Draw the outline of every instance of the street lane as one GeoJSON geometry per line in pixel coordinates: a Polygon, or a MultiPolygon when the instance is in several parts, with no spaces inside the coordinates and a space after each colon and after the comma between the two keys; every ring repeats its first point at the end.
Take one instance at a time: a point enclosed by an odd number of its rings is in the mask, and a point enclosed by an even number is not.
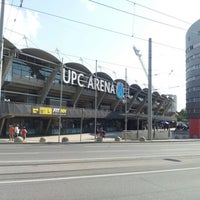
{"type": "Polygon", "coordinates": [[[98,144],[100,143],[90,144],[69,144],[65,145],[61,144],[47,144],[43,145],[39,144],[26,144],[22,145],[18,144],[7,144],[0,145],[0,151],[1,161],[8,160],[19,160],[19,158],[26,160],[32,159],[36,159],[47,160],[56,157],[56,159],[69,159],[92,158],[103,158],[112,156],[113,157],[150,157],[170,155],[172,156],[177,155],[200,155],[200,142],[175,142],[177,143],[169,142],[162,142],[160,143],[126,143],[128,144],[120,143],[106,143],[98,144]],[[13,156],[15,154],[18,156],[13,156]]]}
{"type": "Polygon", "coordinates": [[[200,184],[200,142],[174,142],[146,143],[103,143],[64,144],[6,144],[0,145],[0,193],[1,199],[9,199],[13,200],[18,199],[68,199],[73,200],[78,199],[82,200],[103,199],[144,199],[182,199],[199,199],[200,193],[197,186],[200,184]],[[12,187],[12,192],[9,191],[12,187]]]}

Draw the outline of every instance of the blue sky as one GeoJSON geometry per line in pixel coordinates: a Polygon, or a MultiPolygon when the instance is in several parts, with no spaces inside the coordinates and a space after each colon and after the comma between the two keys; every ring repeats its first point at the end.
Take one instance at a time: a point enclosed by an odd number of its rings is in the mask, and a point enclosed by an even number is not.
{"type": "Polygon", "coordinates": [[[20,5],[21,0],[7,0],[4,21],[4,36],[12,42],[19,48],[32,47],[42,49],[51,53],[67,62],[79,62],[83,64],[93,72],[95,71],[95,60],[97,60],[98,66],[98,71],[103,71],[109,74],[113,79],[120,78],[125,79],[125,68],[127,68],[128,74],[128,83],[131,84],[135,83],[139,84],[142,88],[147,87],[147,79],[140,63],[133,50],[134,45],[140,50],[145,67],[148,68],[148,38],[152,38],[152,80],[154,89],[161,94],[176,94],[178,99],[178,111],[185,107],[185,34],[190,25],[199,19],[199,0],[184,1],[172,0],[165,1],[155,0],[132,0],[135,4],[125,0],[94,0],[97,2],[125,11],[125,13],[97,4],[87,0],[60,0],[56,1],[42,0],[23,0],[22,8],[16,6],[20,5]],[[144,7],[148,7],[188,22],[186,23],[158,13],[144,7]],[[85,23],[114,31],[114,32],[107,31],[77,23],[69,20],[85,23]],[[55,15],[55,17],[40,13],[44,12],[55,15]],[[134,16],[127,13],[133,13],[138,16],[134,16]],[[148,20],[141,17],[150,18],[153,20],[148,20]],[[174,47],[170,48],[166,45],[174,47]],[[165,45],[156,44],[161,43],[165,45]],[[158,21],[159,23],[153,22],[158,21]]]}

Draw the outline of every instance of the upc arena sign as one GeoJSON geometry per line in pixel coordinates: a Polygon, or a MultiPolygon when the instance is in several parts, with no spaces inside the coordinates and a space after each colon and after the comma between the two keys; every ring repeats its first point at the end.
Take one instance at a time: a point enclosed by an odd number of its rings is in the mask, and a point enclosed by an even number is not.
{"type": "Polygon", "coordinates": [[[118,89],[119,84],[116,85],[112,82],[104,80],[94,76],[94,75],[89,76],[89,77],[84,75],[83,73],[79,73],[70,69],[63,68],[63,82],[66,84],[77,85],[80,87],[88,88],[89,89],[96,90],[101,92],[105,92],[110,94],[114,94],[117,95],[118,98],[122,98],[122,92],[124,92],[123,88],[123,84],[121,83],[119,88],[118,89]],[[120,95],[117,94],[120,93],[120,95]]]}

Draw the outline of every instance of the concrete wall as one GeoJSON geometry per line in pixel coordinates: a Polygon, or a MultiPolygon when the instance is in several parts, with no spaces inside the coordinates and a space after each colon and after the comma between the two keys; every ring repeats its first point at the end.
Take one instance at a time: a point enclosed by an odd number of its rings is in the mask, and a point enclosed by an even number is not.
{"type": "MultiPolygon", "coordinates": [[[[142,137],[146,137],[144,138],[148,139],[148,130],[126,130],[128,131],[123,131],[122,134],[122,139],[127,140],[137,140],[141,138],[142,137]]],[[[159,140],[170,139],[172,138],[172,132],[169,128],[169,130],[165,129],[167,130],[161,129],[157,129],[159,130],[152,130],[152,135],[151,139],[159,140]]]]}

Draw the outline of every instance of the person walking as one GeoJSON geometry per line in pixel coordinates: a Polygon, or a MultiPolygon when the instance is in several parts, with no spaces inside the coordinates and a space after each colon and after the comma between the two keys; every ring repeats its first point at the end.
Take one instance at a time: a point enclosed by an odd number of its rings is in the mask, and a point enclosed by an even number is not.
{"type": "Polygon", "coordinates": [[[21,135],[23,139],[23,141],[27,141],[26,140],[27,131],[25,127],[23,127],[21,131],[21,135]]]}

